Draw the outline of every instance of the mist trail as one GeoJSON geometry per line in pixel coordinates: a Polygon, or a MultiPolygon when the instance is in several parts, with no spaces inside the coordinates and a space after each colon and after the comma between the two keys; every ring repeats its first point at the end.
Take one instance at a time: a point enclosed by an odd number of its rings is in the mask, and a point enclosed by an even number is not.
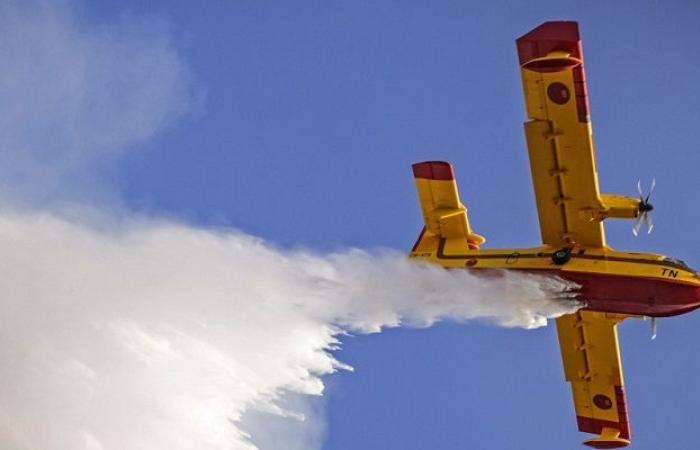
{"type": "MultiPolygon", "coordinates": [[[[83,450],[150,449],[255,449],[240,422],[248,410],[293,415],[297,412],[282,409],[285,394],[320,395],[324,389],[321,377],[345,367],[328,352],[338,346],[338,336],[343,332],[367,333],[398,325],[427,326],[438,320],[486,319],[500,325],[530,328],[544,325],[547,319],[576,309],[563,293],[567,286],[557,279],[509,274],[496,278],[476,277],[465,271],[450,271],[411,262],[399,252],[349,250],[328,255],[277,249],[258,239],[235,231],[211,231],[169,222],[136,220],[117,229],[100,230],[46,214],[5,214],[0,217],[0,287],[0,379],[0,443],[4,449],[83,450]]],[[[319,424],[299,422],[299,426],[287,440],[308,450],[310,429],[319,424]]]]}
{"type": "MultiPolygon", "coordinates": [[[[247,430],[252,410],[302,419],[305,397],[323,393],[322,377],[345,366],[329,353],[344,332],[363,333],[399,325],[426,326],[437,320],[485,319],[504,326],[534,327],[574,307],[558,298],[565,285],[554,279],[508,275],[492,280],[410,263],[401,252],[349,250],[327,255],[301,251],[281,250],[240,232],[205,230],[171,222],[135,218],[117,227],[90,227],[95,215],[130,214],[111,178],[117,161],[174,123],[199,111],[207,88],[198,84],[163,17],[122,14],[92,23],[77,2],[7,0],[0,5],[0,60],[4,62],[0,94],[0,299],[0,448],[6,450],[154,450],[255,449],[248,431],[264,433],[270,429],[264,421],[247,430]],[[70,221],[40,210],[67,211],[79,220],[70,221]],[[13,213],[15,207],[34,212],[13,213]]],[[[313,450],[313,433],[323,420],[291,421],[284,450],[313,450]]]]}
{"type": "MultiPolygon", "coordinates": [[[[242,233],[204,230],[170,222],[134,218],[123,226],[98,228],[85,225],[101,214],[130,214],[112,179],[121,157],[144,149],[141,145],[181,118],[200,113],[207,86],[199,85],[165,18],[126,13],[92,22],[79,2],[5,0],[0,5],[0,61],[4,61],[0,95],[0,270],[0,450],[107,450],[254,449],[243,419],[251,410],[300,418],[305,396],[323,393],[322,377],[344,366],[327,351],[337,347],[342,333],[364,333],[402,324],[424,327],[437,320],[486,319],[505,326],[543,326],[545,319],[570,310],[572,305],[557,299],[563,285],[554,279],[508,275],[494,280],[410,263],[401,252],[351,250],[325,255],[302,251],[281,250],[242,233]],[[79,220],[71,222],[40,210],[67,211],[79,220]],[[300,403],[290,407],[290,396],[300,403]],[[31,213],[13,213],[19,207],[31,213]]],[[[323,420],[307,420],[289,428],[284,450],[313,450],[313,431],[323,420]]],[[[253,427],[260,434],[270,430],[265,422],[253,427]]]]}

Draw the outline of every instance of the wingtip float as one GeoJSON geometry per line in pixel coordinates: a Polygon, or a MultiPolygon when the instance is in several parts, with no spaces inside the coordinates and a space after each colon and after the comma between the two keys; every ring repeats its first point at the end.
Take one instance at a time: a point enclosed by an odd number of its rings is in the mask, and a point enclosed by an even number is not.
{"type": "Polygon", "coordinates": [[[620,448],[630,444],[630,431],[616,325],[626,318],[643,316],[658,317],[682,314],[700,307],[700,276],[682,261],[656,254],[615,251],[606,244],[603,221],[612,218],[639,220],[650,212],[648,199],[600,193],[596,170],[581,42],[577,22],[546,22],[516,40],[528,120],[524,123],[543,245],[539,247],[510,249],[481,249],[485,239],[471,229],[466,208],[460,200],[453,167],[445,161],[430,161],[414,164],[413,171],[425,226],[411,253],[411,257],[427,260],[448,268],[467,268],[476,270],[505,269],[554,274],[581,285],[581,298],[588,305],[578,312],[556,319],[566,381],[571,383],[579,431],[599,435],[583,444],[598,449],[620,448]]]}

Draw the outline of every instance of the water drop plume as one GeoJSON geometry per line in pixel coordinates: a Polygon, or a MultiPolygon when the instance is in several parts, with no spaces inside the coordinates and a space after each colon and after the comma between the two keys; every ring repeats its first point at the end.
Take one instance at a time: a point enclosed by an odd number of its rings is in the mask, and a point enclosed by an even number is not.
{"type": "Polygon", "coordinates": [[[286,409],[286,397],[323,394],[323,377],[345,366],[332,355],[343,333],[372,333],[398,325],[427,326],[439,320],[487,320],[503,326],[532,328],[544,325],[547,319],[576,309],[564,283],[558,279],[505,273],[495,277],[479,277],[462,270],[447,271],[433,266],[414,263],[398,252],[349,250],[328,254],[278,248],[235,230],[209,230],[172,222],[134,219],[118,226],[91,226],[46,213],[5,213],[0,216],[0,283],[2,287],[0,331],[0,443],[4,449],[80,450],[157,449],[255,449],[254,441],[241,422],[250,411],[287,416],[296,421],[286,441],[305,449],[314,448],[320,421],[304,421],[299,408],[286,409]]]}

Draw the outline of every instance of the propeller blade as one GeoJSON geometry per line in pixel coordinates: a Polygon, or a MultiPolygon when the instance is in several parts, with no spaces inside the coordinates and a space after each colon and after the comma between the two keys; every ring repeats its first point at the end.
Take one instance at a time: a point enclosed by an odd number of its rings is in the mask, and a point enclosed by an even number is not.
{"type": "Polygon", "coordinates": [[[643,218],[646,213],[642,213],[637,219],[637,220],[632,230],[634,236],[638,236],[639,230],[641,229],[643,218]]]}
{"type": "Polygon", "coordinates": [[[654,225],[651,216],[648,212],[646,212],[642,215],[644,216],[644,221],[647,227],[647,234],[650,234],[654,228],[654,225]]]}
{"type": "Polygon", "coordinates": [[[637,189],[641,199],[642,197],[643,199],[643,194],[641,186],[641,179],[639,179],[637,185],[637,189]]]}
{"type": "Polygon", "coordinates": [[[651,320],[651,340],[654,340],[657,336],[657,326],[656,317],[652,317],[651,320]]]}
{"type": "Polygon", "coordinates": [[[646,203],[648,203],[651,195],[656,185],[656,181],[655,176],[652,180],[649,191],[644,201],[646,203]]]}

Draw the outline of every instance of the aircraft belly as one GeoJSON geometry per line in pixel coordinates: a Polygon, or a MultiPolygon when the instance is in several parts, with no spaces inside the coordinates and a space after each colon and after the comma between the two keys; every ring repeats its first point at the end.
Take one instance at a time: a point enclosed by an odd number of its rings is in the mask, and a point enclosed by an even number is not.
{"type": "Polygon", "coordinates": [[[563,278],[581,285],[581,299],[586,301],[588,305],[587,309],[599,311],[634,315],[655,316],[671,316],[685,313],[700,307],[700,286],[680,282],[634,276],[612,275],[596,273],[561,271],[557,274],[563,278]]]}

